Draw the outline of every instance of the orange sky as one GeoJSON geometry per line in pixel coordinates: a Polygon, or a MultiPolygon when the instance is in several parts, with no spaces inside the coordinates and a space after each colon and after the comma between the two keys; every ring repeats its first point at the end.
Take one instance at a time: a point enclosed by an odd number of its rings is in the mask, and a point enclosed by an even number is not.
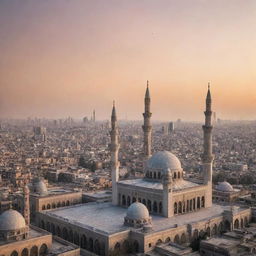
{"type": "Polygon", "coordinates": [[[175,120],[179,118],[186,120],[202,120],[204,104],[208,81],[211,81],[214,104],[214,109],[217,113],[217,117],[225,119],[256,119],[256,1],[252,0],[175,0],[107,0],[41,0],[35,1],[11,0],[1,0],[0,8],[0,117],[46,117],[55,118],[71,116],[76,117],[90,116],[94,107],[98,119],[109,118],[112,100],[116,101],[119,118],[142,119],[144,93],[147,79],[149,80],[152,100],[153,120],[175,120]]]}

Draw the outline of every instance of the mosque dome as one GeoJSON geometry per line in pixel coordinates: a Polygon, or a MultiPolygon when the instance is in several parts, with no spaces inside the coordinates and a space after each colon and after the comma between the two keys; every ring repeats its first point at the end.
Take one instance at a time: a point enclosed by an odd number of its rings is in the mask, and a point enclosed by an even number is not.
{"type": "Polygon", "coordinates": [[[126,225],[135,227],[137,228],[145,226],[143,225],[151,224],[151,218],[149,215],[149,213],[147,207],[143,204],[138,202],[134,202],[136,203],[131,204],[127,210],[127,213],[124,219],[125,226],[126,225]]]}
{"type": "Polygon", "coordinates": [[[4,211],[0,216],[0,231],[15,230],[22,229],[26,227],[25,219],[24,218],[18,211],[10,209],[11,210],[4,211]]]}
{"type": "Polygon", "coordinates": [[[138,202],[134,202],[136,203],[131,204],[128,209],[127,212],[127,216],[128,218],[137,220],[141,219],[145,219],[149,218],[149,214],[148,210],[144,204],[138,202]]]}
{"type": "Polygon", "coordinates": [[[156,153],[147,161],[147,167],[151,169],[169,169],[173,171],[174,170],[180,170],[181,168],[181,164],[179,160],[175,155],[170,152],[166,151],[160,151],[156,153]]]}
{"type": "Polygon", "coordinates": [[[33,181],[32,188],[33,192],[37,193],[41,195],[44,195],[48,193],[48,191],[47,187],[45,183],[42,179],[38,178],[35,178],[33,181]]]}
{"type": "Polygon", "coordinates": [[[216,185],[216,190],[218,190],[224,192],[233,192],[234,190],[231,184],[225,181],[223,182],[219,182],[217,186],[216,185]]]}
{"type": "Polygon", "coordinates": [[[166,181],[166,179],[170,181],[171,181],[171,179],[175,180],[179,180],[183,179],[183,172],[180,161],[179,160],[175,155],[170,152],[166,151],[160,151],[156,153],[150,158],[149,158],[146,164],[145,171],[145,178],[150,180],[167,182],[166,181]]]}

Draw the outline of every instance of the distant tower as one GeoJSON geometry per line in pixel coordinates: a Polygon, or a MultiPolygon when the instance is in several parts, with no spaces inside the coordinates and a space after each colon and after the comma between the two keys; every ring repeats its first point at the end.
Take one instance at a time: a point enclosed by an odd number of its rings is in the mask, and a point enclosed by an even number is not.
{"type": "Polygon", "coordinates": [[[211,107],[212,103],[211,97],[210,86],[210,82],[208,85],[208,90],[206,100],[206,111],[204,112],[205,116],[205,125],[203,125],[204,139],[204,145],[203,147],[204,151],[202,157],[202,163],[204,179],[204,184],[208,186],[206,200],[205,204],[206,207],[210,207],[212,204],[212,165],[214,157],[212,153],[212,128],[213,130],[212,122],[211,117],[212,119],[212,111],[211,107]]]}
{"type": "Polygon", "coordinates": [[[151,117],[152,113],[150,111],[150,100],[151,102],[149,90],[149,84],[147,80],[147,87],[144,101],[145,103],[145,111],[143,114],[144,120],[144,124],[142,127],[144,134],[144,155],[147,160],[151,155],[151,148],[152,134],[151,117]]]}
{"type": "Polygon", "coordinates": [[[111,140],[110,148],[111,154],[111,167],[112,187],[112,201],[113,205],[118,205],[118,198],[117,187],[117,183],[119,179],[119,167],[118,154],[120,145],[119,144],[118,137],[117,118],[116,114],[115,103],[113,103],[113,106],[111,118],[111,132],[110,130],[111,140]]]}
{"type": "Polygon", "coordinates": [[[96,120],[96,114],[94,109],[93,111],[93,122],[97,121],[96,120]]]}
{"type": "Polygon", "coordinates": [[[162,180],[163,188],[163,206],[162,213],[163,211],[163,216],[168,218],[172,216],[173,216],[173,212],[172,193],[172,174],[170,169],[166,169],[163,174],[162,180]]]}
{"type": "Polygon", "coordinates": [[[23,211],[23,215],[27,226],[28,225],[30,224],[30,203],[29,196],[30,198],[30,193],[29,189],[27,185],[25,185],[23,189],[24,196],[23,211]]]}

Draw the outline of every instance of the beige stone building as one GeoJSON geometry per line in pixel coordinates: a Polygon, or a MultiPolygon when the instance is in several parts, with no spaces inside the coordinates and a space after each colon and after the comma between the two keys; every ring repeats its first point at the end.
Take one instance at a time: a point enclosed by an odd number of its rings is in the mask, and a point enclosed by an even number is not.
{"type": "MultiPolygon", "coordinates": [[[[54,188],[48,189],[47,186],[42,178],[35,178],[32,183],[29,187],[31,192],[30,193],[30,208],[31,216],[32,220],[34,220],[36,212],[63,207],[82,203],[82,191],[73,191],[68,189],[58,188],[54,188]]],[[[23,196],[19,196],[17,202],[17,207],[20,212],[23,208],[23,196]]]]}
{"type": "Polygon", "coordinates": [[[72,244],[58,237],[54,239],[51,233],[34,226],[30,225],[29,220],[29,192],[28,188],[24,191],[25,195],[24,197],[25,201],[24,203],[25,207],[24,212],[24,218],[18,211],[10,209],[3,212],[0,216],[0,256],[45,256],[49,255],[70,256],[80,256],[80,251],[79,247],[72,244]]]}
{"type": "Polygon", "coordinates": [[[60,209],[48,210],[37,213],[37,225],[59,236],[80,246],[82,254],[87,255],[95,254],[100,255],[122,255],[128,252],[143,253],[151,251],[159,244],[173,242],[177,244],[186,244],[198,238],[199,234],[205,233],[209,236],[214,236],[228,230],[233,230],[234,226],[246,225],[251,220],[251,209],[238,206],[232,207],[228,204],[212,204],[212,166],[213,158],[212,149],[211,98],[210,89],[208,89],[206,104],[204,131],[204,146],[202,158],[203,174],[204,172],[203,182],[186,180],[183,176],[183,170],[179,159],[170,152],[164,151],[156,152],[151,156],[150,94],[147,87],[145,102],[145,109],[143,130],[145,134],[144,141],[145,162],[144,167],[144,177],[140,179],[124,180],[119,181],[119,163],[118,158],[119,140],[115,105],[113,107],[111,119],[112,128],[110,133],[111,137],[112,189],[112,203],[89,203],[84,205],[70,206],[60,209]]]}

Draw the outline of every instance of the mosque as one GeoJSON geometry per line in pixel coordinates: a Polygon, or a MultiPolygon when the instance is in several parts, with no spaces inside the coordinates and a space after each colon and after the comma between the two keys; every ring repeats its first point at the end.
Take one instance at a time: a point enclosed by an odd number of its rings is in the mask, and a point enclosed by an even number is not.
{"type": "Polygon", "coordinates": [[[145,157],[144,172],[144,177],[140,179],[119,180],[119,163],[118,159],[119,145],[119,137],[115,104],[112,110],[110,135],[111,139],[110,149],[111,153],[112,195],[112,202],[102,203],[92,203],[70,206],[60,209],[52,209],[37,213],[37,225],[55,235],[80,246],[82,255],[123,255],[128,252],[139,253],[146,253],[152,250],[159,244],[173,242],[177,244],[187,244],[198,238],[199,234],[206,233],[209,237],[220,234],[225,231],[243,227],[251,221],[251,209],[227,204],[212,204],[212,166],[214,157],[212,153],[212,102],[210,88],[209,86],[206,99],[205,122],[203,129],[204,136],[202,160],[203,172],[203,180],[197,182],[188,180],[184,178],[181,164],[178,158],[170,152],[166,151],[157,152],[151,156],[151,150],[152,130],[150,106],[151,102],[148,84],[145,96],[145,106],[143,130],[144,134],[144,153],[145,157]]]}

